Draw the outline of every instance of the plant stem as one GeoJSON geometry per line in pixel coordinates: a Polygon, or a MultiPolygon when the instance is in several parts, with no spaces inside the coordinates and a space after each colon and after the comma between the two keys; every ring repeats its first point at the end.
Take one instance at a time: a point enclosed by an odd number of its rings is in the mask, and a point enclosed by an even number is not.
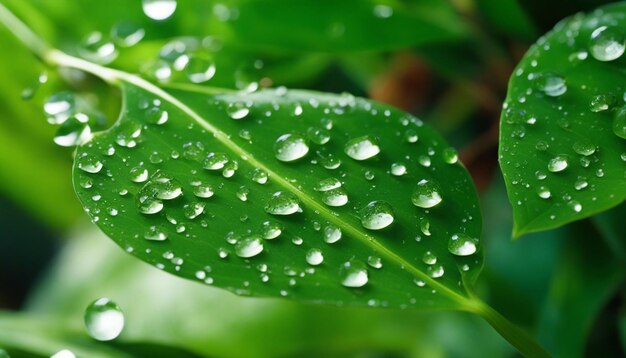
{"type": "MultiPolygon", "coordinates": [[[[4,6],[0,3],[0,21],[21,41],[32,51],[45,62],[52,66],[67,67],[81,70],[95,75],[109,83],[118,85],[122,82],[127,82],[152,91],[159,91],[160,94],[179,106],[184,107],[181,103],[159,88],[135,75],[102,66],[67,54],[51,47],[46,44],[20,20],[4,6]]],[[[526,357],[550,357],[547,353],[527,334],[489,306],[470,293],[470,298],[451,292],[451,296],[456,299],[463,309],[481,316],[502,336],[526,357]]],[[[445,285],[440,287],[442,289],[446,289],[445,285]]]]}
{"type": "Polygon", "coordinates": [[[541,358],[549,358],[550,356],[530,335],[511,322],[491,307],[477,298],[474,298],[472,304],[470,311],[479,315],[489,323],[497,332],[520,352],[524,357],[541,358]]]}

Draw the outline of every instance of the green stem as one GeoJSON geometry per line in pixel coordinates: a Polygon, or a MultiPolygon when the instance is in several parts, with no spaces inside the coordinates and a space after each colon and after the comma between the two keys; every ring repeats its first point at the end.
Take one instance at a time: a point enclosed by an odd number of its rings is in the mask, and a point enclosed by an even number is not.
{"type": "MultiPolygon", "coordinates": [[[[192,111],[165,92],[148,82],[132,74],[101,66],[79,58],[68,55],[47,45],[22,22],[2,4],[0,4],[0,21],[21,41],[39,57],[48,64],[54,66],[74,68],[96,75],[109,83],[118,85],[123,82],[131,83],[151,91],[158,91],[159,95],[163,96],[173,103],[184,109],[192,111]]],[[[547,353],[527,334],[490,307],[474,296],[468,298],[451,291],[435,281],[431,281],[433,285],[443,290],[449,291],[450,296],[456,300],[465,310],[480,315],[491,325],[508,341],[526,357],[550,357],[547,353]]],[[[224,134],[212,128],[207,128],[223,137],[224,134]]],[[[407,268],[411,267],[410,263],[403,262],[407,268]]],[[[417,269],[415,274],[422,274],[417,269]]],[[[189,113],[192,117],[195,113],[189,113]]],[[[429,276],[425,279],[431,280],[429,276]]]]}

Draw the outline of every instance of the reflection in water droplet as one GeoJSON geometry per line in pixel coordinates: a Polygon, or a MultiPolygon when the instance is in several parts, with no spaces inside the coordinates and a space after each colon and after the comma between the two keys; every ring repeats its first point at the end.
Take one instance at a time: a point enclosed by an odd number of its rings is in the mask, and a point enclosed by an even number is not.
{"type": "Polygon", "coordinates": [[[248,200],[248,196],[250,191],[246,186],[242,186],[237,190],[236,195],[241,201],[245,201],[244,202],[248,200]]]}
{"type": "Polygon", "coordinates": [[[409,143],[414,143],[418,141],[418,136],[417,132],[413,129],[407,129],[404,134],[404,139],[409,143]]]}
{"type": "Polygon", "coordinates": [[[275,157],[280,161],[287,162],[294,161],[303,157],[308,153],[309,149],[304,138],[300,134],[294,133],[286,134],[281,136],[277,139],[275,143],[274,148],[275,157]]]}
{"type": "Polygon", "coordinates": [[[624,34],[620,28],[615,26],[602,26],[597,28],[592,33],[589,48],[591,54],[597,61],[612,61],[617,59],[622,56],[625,50],[625,38],[624,34]]]}
{"type": "Polygon", "coordinates": [[[267,240],[271,240],[276,238],[280,236],[282,232],[283,229],[281,225],[277,223],[269,221],[265,221],[262,226],[263,228],[263,238],[267,240]]]}
{"type": "Polygon", "coordinates": [[[335,207],[339,207],[345,205],[348,201],[348,197],[347,193],[344,189],[340,187],[340,188],[330,190],[323,193],[322,197],[322,201],[327,205],[335,207]]]}
{"type": "Polygon", "coordinates": [[[177,5],[177,0],[142,0],[142,8],[145,15],[154,20],[160,21],[168,18],[173,15],[176,9],[177,5]]]}
{"type": "Polygon", "coordinates": [[[394,219],[393,209],[390,204],[384,201],[372,201],[365,207],[360,210],[359,213],[363,227],[372,230],[379,230],[387,227],[393,223],[394,219]]]}
{"type": "Polygon", "coordinates": [[[468,256],[474,254],[477,250],[478,240],[467,235],[462,233],[452,235],[448,242],[448,251],[454,255],[461,256],[468,256]]]}
{"type": "Polygon", "coordinates": [[[254,235],[243,239],[238,242],[235,247],[235,252],[237,256],[244,258],[250,258],[255,256],[259,254],[263,251],[263,243],[262,238],[258,235],[254,235]]]}
{"type": "Polygon", "coordinates": [[[186,218],[192,220],[194,219],[203,213],[205,208],[205,203],[199,202],[194,202],[196,203],[191,203],[183,205],[183,212],[186,218]]]}
{"type": "Polygon", "coordinates": [[[84,315],[84,321],[87,331],[92,338],[101,341],[109,341],[117,338],[124,328],[124,316],[120,307],[114,302],[106,298],[101,298],[91,303],[86,309],[84,315]]]}
{"type": "Polygon", "coordinates": [[[417,183],[417,185],[411,196],[411,200],[414,205],[423,208],[431,208],[438,205],[442,202],[442,198],[440,194],[440,190],[438,185],[435,182],[424,179],[417,183]]]}
{"type": "Polygon", "coordinates": [[[280,192],[280,191],[273,194],[271,198],[268,201],[264,208],[267,213],[274,215],[290,215],[297,212],[301,211],[300,204],[298,198],[293,194],[289,192],[280,192]]]}
{"type": "Polygon", "coordinates": [[[351,260],[346,262],[341,266],[340,270],[341,284],[346,287],[355,288],[361,287],[368,283],[368,276],[367,267],[360,261],[355,260],[351,260]]]}
{"type": "Polygon", "coordinates": [[[593,97],[590,106],[590,110],[597,113],[598,112],[605,111],[612,107],[616,102],[617,100],[615,96],[610,94],[600,94],[602,95],[597,95],[593,97]]]}
{"type": "Polygon", "coordinates": [[[371,158],[375,156],[380,152],[380,148],[378,144],[377,140],[372,137],[368,136],[364,136],[355,138],[348,141],[345,145],[344,150],[347,155],[356,160],[365,160],[371,158]]]}
{"type": "Polygon", "coordinates": [[[306,260],[308,264],[315,266],[320,265],[324,260],[323,254],[321,250],[316,248],[313,248],[308,251],[306,255],[306,260]]]}
{"type": "Polygon", "coordinates": [[[341,229],[333,225],[329,225],[324,228],[324,241],[329,244],[332,244],[340,240],[342,236],[342,232],[341,229]]]}
{"type": "Polygon", "coordinates": [[[552,172],[560,172],[564,170],[568,167],[568,163],[567,156],[563,155],[558,155],[549,161],[548,166],[548,170],[552,172]]]}

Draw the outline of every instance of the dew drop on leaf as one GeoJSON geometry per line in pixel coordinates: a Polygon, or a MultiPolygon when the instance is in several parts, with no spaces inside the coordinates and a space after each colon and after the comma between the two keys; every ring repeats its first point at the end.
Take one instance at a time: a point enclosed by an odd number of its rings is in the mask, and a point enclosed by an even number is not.
{"type": "Polygon", "coordinates": [[[124,315],[120,307],[114,302],[106,298],[100,298],[88,305],[84,314],[84,321],[88,334],[93,338],[100,341],[109,341],[118,337],[124,328],[124,315]]]}
{"type": "Polygon", "coordinates": [[[315,186],[314,190],[323,192],[339,188],[342,184],[341,183],[337,178],[331,177],[329,178],[323,179],[319,181],[317,185],[315,186]]]}
{"type": "Polygon", "coordinates": [[[77,163],[78,168],[85,172],[94,174],[100,172],[104,165],[93,155],[85,153],[78,158],[77,163]]]}
{"type": "Polygon", "coordinates": [[[271,240],[276,238],[280,236],[282,232],[283,229],[281,225],[275,222],[269,221],[265,221],[262,225],[263,238],[267,240],[271,240]]]}
{"type": "Polygon", "coordinates": [[[76,355],[71,351],[67,349],[63,349],[59,351],[50,356],[50,358],[76,358],[76,355]]]}
{"type": "Polygon", "coordinates": [[[548,170],[551,172],[560,172],[564,170],[568,167],[568,161],[566,156],[564,155],[558,155],[550,160],[548,163],[548,170]]]}
{"type": "Polygon", "coordinates": [[[219,170],[224,168],[229,161],[229,157],[225,153],[219,152],[212,152],[208,154],[203,163],[203,167],[208,170],[219,170]]]}
{"type": "Polygon", "coordinates": [[[477,250],[478,240],[467,235],[467,234],[460,233],[452,235],[448,242],[448,251],[452,254],[458,256],[468,256],[474,254],[477,250]]]}
{"type": "Polygon", "coordinates": [[[537,89],[541,91],[548,96],[552,97],[556,97],[560,96],[566,92],[567,88],[565,80],[563,77],[550,73],[544,73],[542,74],[534,74],[532,78],[534,85],[537,89]]]}
{"type": "Polygon", "coordinates": [[[625,50],[625,38],[624,34],[620,28],[613,26],[602,26],[597,28],[592,32],[589,44],[589,51],[594,58],[599,61],[612,61],[617,59],[622,56],[625,50]]]}
{"type": "Polygon", "coordinates": [[[155,241],[164,241],[167,239],[167,235],[160,227],[156,226],[152,226],[145,232],[144,237],[146,240],[155,241]]]}
{"type": "Polygon", "coordinates": [[[65,91],[67,92],[62,92],[56,93],[47,98],[43,108],[50,124],[61,124],[74,112],[76,104],[74,93],[65,91]]]}
{"type": "Polygon", "coordinates": [[[289,192],[284,192],[281,191],[274,193],[268,201],[264,208],[267,213],[274,215],[290,215],[295,213],[301,211],[300,204],[298,198],[293,194],[289,192]]]}
{"type": "Polygon", "coordinates": [[[267,183],[268,179],[268,173],[263,170],[259,168],[257,168],[252,171],[251,176],[252,180],[259,184],[263,184],[267,183]]]}
{"type": "Polygon", "coordinates": [[[393,209],[390,204],[384,201],[373,201],[359,211],[359,214],[363,227],[370,230],[378,230],[386,228],[394,222],[394,216],[393,209]]]}
{"type": "Polygon", "coordinates": [[[367,260],[368,265],[373,268],[378,269],[382,268],[382,261],[380,257],[376,256],[369,256],[367,260]]]}
{"type": "Polygon", "coordinates": [[[334,189],[327,191],[325,191],[322,196],[322,200],[326,205],[336,207],[344,206],[348,201],[348,194],[342,187],[334,189]]]}
{"type": "Polygon", "coordinates": [[[244,258],[250,258],[255,256],[261,253],[264,249],[263,242],[262,238],[258,235],[252,235],[237,242],[235,248],[235,252],[237,256],[244,258]]]}
{"type": "Polygon", "coordinates": [[[426,251],[422,257],[422,261],[426,264],[429,265],[433,265],[437,263],[437,257],[430,251],[426,251]]]}
{"type": "Polygon", "coordinates": [[[213,62],[203,58],[196,56],[191,56],[188,61],[184,68],[185,74],[191,83],[202,83],[210,80],[214,76],[216,72],[216,68],[213,62]]]}
{"type": "Polygon", "coordinates": [[[340,240],[342,236],[342,232],[341,229],[333,225],[327,225],[324,229],[323,233],[324,237],[324,241],[329,244],[332,244],[340,240]]]}
{"type": "Polygon", "coordinates": [[[375,156],[380,153],[380,148],[377,140],[370,136],[362,136],[349,140],[345,145],[344,150],[347,155],[356,160],[366,160],[371,158],[375,156]]]}
{"type": "Polygon", "coordinates": [[[113,61],[117,57],[118,53],[117,49],[114,43],[99,32],[91,32],[83,41],[83,42],[79,48],[79,52],[81,56],[90,61],[102,64],[107,64],[113,61]]]}
{"type": "Polygon", "coordinates": [[[329,132],[325,129],[321,128],[309,127],[307,130],[307,138],[313,143],[319,145],[323,145],[329,142],[329,141],[331,137],[329,132]]]}
{"type": "Polygon", "coordinates": [[[404,163],[393,163],[390,170],[391,174],[395,176],[401,176],[406,174],[408,172],[404,163]]]}
{"type": "Polygon", "coordinates": [[[323,254],[321,250],[316,248],[313,248],[308,251],[306,255],[306,262],[311,265],[316,266],[322,264],[324,260],[323,254]]]}
{"type": "Polygon", "coordinates": [[[289,133],[281,136],[277,139],[274,145],[274,153],[276,158],[281,161],[285,162],[289,162],[297,160],[305,156],[309,152],[309,148],[307,144],[305,139],[299,134],[295,133],[289,133]]]}
{"type": "Polygon", "coordinates": [[[417,183],[417,185],[411,196],[411,200],[414,205],[423,208],[431,208],[441,203],[442,199],[439,187],[435,182],[424,179],[417,183]]]}
{"type": "Polygon", "coordinates": [[[250,110],[246,105],[244,102],[233,102],[228,105],[227,109],[227,113],[229,117],[235,120],[239,120],[243,119],[249,114],[250,110]]]}
{"type": "Polygon", "coordinates": [[[68,118],[61,124],[56,133],[53,141],[58,145],[66,147],[70,147],[82,144],[88,141],[92,138],[92,132],[89,123],[89,117],[83,113],[76,113],[68,118]]]}
{"type": "Polygon", "coordinates": [[[363,262],[356,260],[350,260],[341,265],[340,270],[341,284],[346,287],[354,288],[358,288],[364,286],[368,281],[368,273],[367,268],[363,262]]]}
{"type": "Polygon", "coordinates": [[[137,44],[144,38],[145,34],[145,30],[133,22],[127,21],[116,23],[111,30],[111,37],[116,45],[123,47],[131,47],[137,44]]]}

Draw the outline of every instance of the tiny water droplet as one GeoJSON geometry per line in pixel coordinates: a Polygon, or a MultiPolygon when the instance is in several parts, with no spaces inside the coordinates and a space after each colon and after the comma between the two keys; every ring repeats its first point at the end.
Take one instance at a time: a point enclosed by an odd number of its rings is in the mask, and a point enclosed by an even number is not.
{"type": "Polygon", "coordinates": [[[626,105],[617,110],[614,116],[612,126],[613,133],[617,136],[621,138],[626,139],[626,105]]]}
{"type": "Polygon", "coordinates": [[[237,190],[236,195],[241,201],[245,201],[244,202],[248,200],[248,196],[250,192],[249,188],[246,187],[246,186],[242,186],[237,190]]]}
{"type": "Polygon", "coordinates": [[[597,113],[598,112],[605,111],[611,108],[615,104],[617,100],[615,96],[610,94],[600,94],[602,95],[597,95],[593,97],[590,106],[590,110],[597,113]]]}
{"type": "Polygon", "coordinates": [[[88,305],[84,314],[84,321],[88,334],[93,338],[100,341],[109,341],[118,337],[124,328],[124,315],[120,307],[114,302],[106,298],[100,298],[88,305]]]}
{"type": "Polygon", "coordinates": [[[437,264],[435,265],[429,266],[427,270],[429,275],[433,278],[439,278],[443,276],[445,272],[443,266],[437,264]]]}
{"type": "Polygon", "coordinates": [[[196,203],[191,203],[183,205],[183,212],[186,218],[192,220],[194,219],[203,213],[205,208],[205,203],[199,202],[194,202],[196,203]]]}
{"type": "Polygon", "coordinates": [[[578,141],[573,144],[573,149],[576,153],[584,156],[588,156],[594,154],[596,150],[596,146],[592,143],[590,141],[586,140],[583,139],[578,141]]]}
{"type": "Polygon", "coordinates": [[[551,193],[549,189],[548,188],[544,186],[540,186],[537,191],[538,196],[543,199],[547,199],[551,197],[551,193]]]}
{"type": "Polygon", "coordinates": [[[49,123],[52,124],[61,124],[74,112],[76,104],[75,95],[71,92],[66,91],[62,92],[56,93],[47,98],[43,107],[49,123]]]}
{"type": "Polygon", "coordinates": [[[430,251],[426,251],[423,256],[422,259],[423,262],[428,265],[434,265],[437,261],[437,257],[430,251]]]}
{"type": "Polygon", "coordinates": [[[130,177],[131,181],[139,183],[141,183],[145,182],[148,178],[149,173],[148,173],[147,169],[140,167],[135,167],[130,170],[130,177]]]}

